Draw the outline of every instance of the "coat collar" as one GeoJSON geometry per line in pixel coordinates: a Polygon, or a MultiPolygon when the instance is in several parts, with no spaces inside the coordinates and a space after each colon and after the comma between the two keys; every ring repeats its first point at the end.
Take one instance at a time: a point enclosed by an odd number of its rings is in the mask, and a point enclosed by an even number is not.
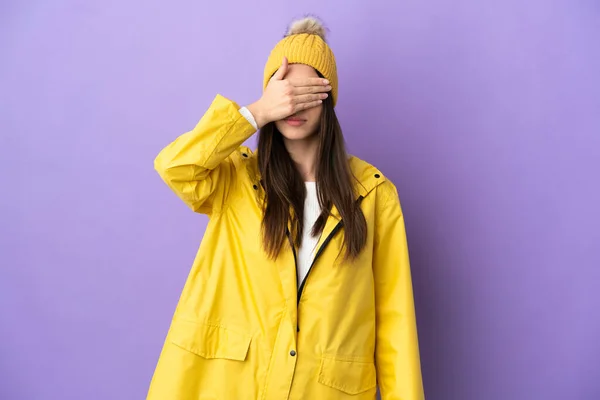
{"type": "MultiPolygon", "coordinates": [[[[377,168],[365,161],[351,154],[348,159],[351,172],[354,177],[356,199],[365,197],[380,184],[386,181],[385,177],[377,168]]],[[[264,191],[261,185],[256,152],[246,159],[246,166],[247,170],[257,194],[260,205],[264,200],[264,191]]],[[[341,220],[339,212],[335,206],[332,206],[331,215],[337,221],[341,220]]]]}
{"type": "Polygon", "coordinates": [[[349,162],[350,168],[355,178],[355,186],[358,196],[366,197],[373,189],[386,180],[383,174],[376,168],[374,166],[359,158],[354,156],[349,156],[349,162]]]}

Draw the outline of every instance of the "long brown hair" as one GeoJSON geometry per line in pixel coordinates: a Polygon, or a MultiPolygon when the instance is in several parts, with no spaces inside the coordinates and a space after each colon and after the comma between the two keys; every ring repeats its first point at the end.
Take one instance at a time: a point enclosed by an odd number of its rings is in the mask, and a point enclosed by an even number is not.
{"type": "MultiPolygon", "coordinates": [[[[304,202],[306,195],[306,188],[303,180],[284,144],[283,137],[273,122],[264,126],[260,131],[258,139],[258,161],[262,185],[266,194],[263,209],[262,232],[264,250],[272,258],[276,258],[288,234],[295,247],[299,247],[304,229],[303,222],[304,202]]],[[[324,99],[318,135],[319,141],[316,171],[316,183],[318,200],[322,211],[312,229],[312,236],[321,235],[333,204],[338,209],[344,228],[344,259],[354,259],[365,245],[367,234],[367,222],[354,195],[353,184],[353,176],[349,167],[345,144],[340,125],[334,110],[332,96],[324,99]]]]}

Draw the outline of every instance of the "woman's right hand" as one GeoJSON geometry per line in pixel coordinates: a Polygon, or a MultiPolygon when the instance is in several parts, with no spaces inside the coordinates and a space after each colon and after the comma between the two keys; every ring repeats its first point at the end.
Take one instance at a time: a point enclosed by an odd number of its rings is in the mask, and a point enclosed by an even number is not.
{"type": "Polygon", "coordinates": [[[317,106],[329,95],[325,92],[332,90],[328,80],[319,77],[290,80],[284,78],[288,71],[288,60],[284,56],[282,64],[270,80],[261,98],[256,102],[248,106],[248,110],[252,113],[258,125],[259,129],[270,122],[281,120],[303,110],[317,106]]]}

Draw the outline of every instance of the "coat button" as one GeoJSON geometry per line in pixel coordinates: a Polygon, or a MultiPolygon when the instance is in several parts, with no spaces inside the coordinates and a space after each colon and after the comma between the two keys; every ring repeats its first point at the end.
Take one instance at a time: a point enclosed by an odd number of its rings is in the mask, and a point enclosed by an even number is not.
{"type": "Polygon", "coordinates": [[[380,178],[380,174],[375,174],[374,177],[376,178],[380,178]]]}
{"type": "Polygon", "coordinates": [[[248,157],[248,154],[246,153],[242,153],[242,156],[246,158],[248,157]]]}
{"type": "Polygon", "coordinates": [[[259,188],[258,187],[255,183],[253,186],[253,187],[255,190],[259,188]]]}
{"type": "Polygon", "coordinates": [[[296,354],[297,353],[293,350],[291,350],[290,353],[291,356],[295,356],[296,354]]]}

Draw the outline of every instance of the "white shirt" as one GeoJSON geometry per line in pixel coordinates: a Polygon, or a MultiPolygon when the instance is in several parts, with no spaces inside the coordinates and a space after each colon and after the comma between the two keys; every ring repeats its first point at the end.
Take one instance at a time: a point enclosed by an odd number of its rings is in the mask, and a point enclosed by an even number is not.
{"type": "Polygon", "coordinates": [[[258,127],[255,119],[251,112],[245,107],[241,107],[239,110],[239,111],[253,126],[257,131],[258,129],[258,127]]]}
{"type": "MultiPolygon", "coordinates": [[[[319,240],[319,236],[313,237],[311,234],[313,226],[321,212],[316,191],[316,182],[305,182],[306,188],[306,197],[304,205],[303,234],[297,256],[296,264],[297,276],[297,285],[300,286],[307,275],[315,255],[317,245],[319,240]]],[[[245,107],[240,107],[239,112],[258,130],[257,124],[251,112],[245,107]]]]}
{"type": "Polygon", "coordinates": [[[319,236],[311,236],[312,228],[321,213],[321,209],[318,200],[316,189],[316,182],[305,182],[306,188],[306,198],[304,204],[303,231],[300,248],[298,249],[297,260],[297,282],[299,287],[305,278],[309,270],[315,255],[317,245],[319,240],[319,236]]]}

